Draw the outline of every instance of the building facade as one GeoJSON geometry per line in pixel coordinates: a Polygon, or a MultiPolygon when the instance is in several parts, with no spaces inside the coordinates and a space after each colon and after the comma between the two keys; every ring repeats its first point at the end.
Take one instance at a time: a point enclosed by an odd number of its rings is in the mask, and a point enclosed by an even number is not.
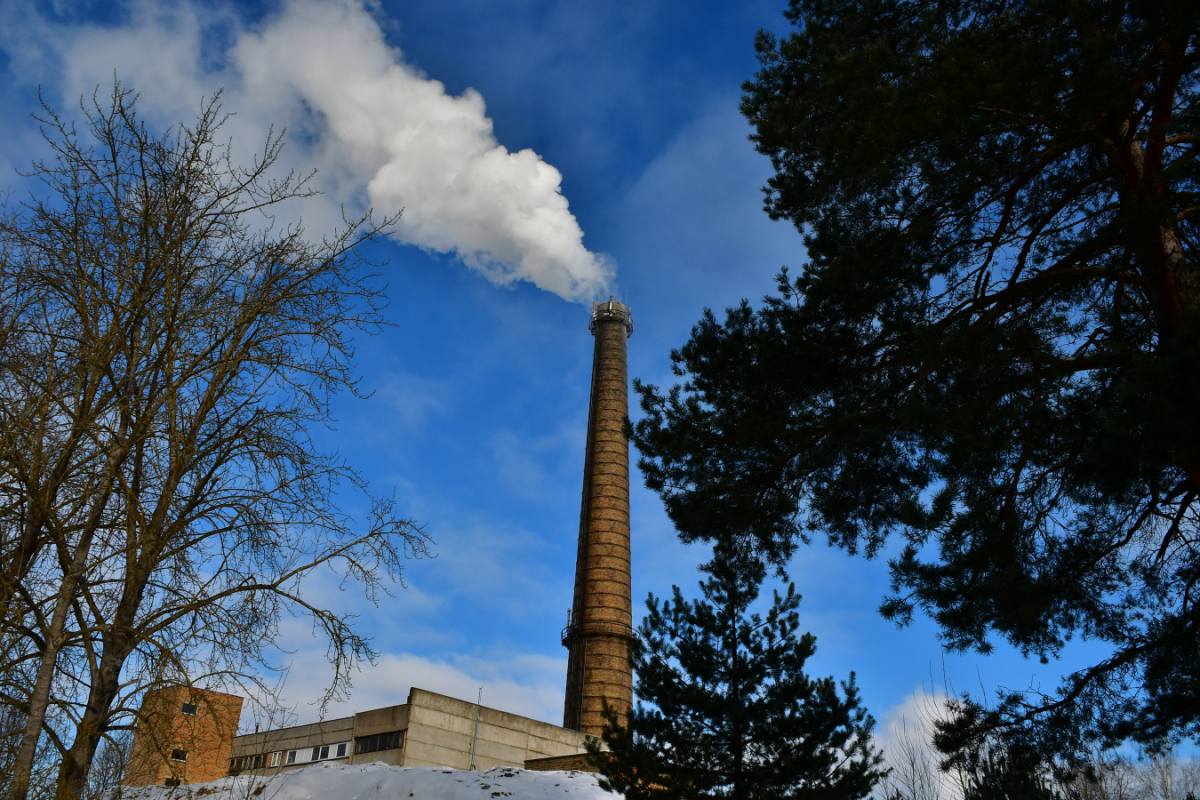
{"type": "Polygon", "coordinates": [[[126,786],[207,782],[228,775],[271,775],[321,762],[337,762],[345,764],[380,762],[400,766],[446,766],[458,769],[485,769],[496,766],[524,767],[532,769],[569,769],[586,762],[585,735],[547,723],[413,687],[406,703],[358,713],[352,716],[222,739],[224,749],[188,752],[186,769],[171,769],[170,749],[158,748],[158,768],[127,773],[126,786]],[[202,758],[208,759],[206,771],[198,768],[202,758]]]}
{"type": "Polygon", "coordinates": [[[321,761],[335,761],[348,764],[380,762],[400,766],[446,766],[464,770],[472,767],[481,770],[497,766],[525,767],[531,761],[585,754],[585,735],[533,719],[413,687],[410,691],[407,703],[358,713],[353,716],[296,727],[239,736],[234,740],[230,760],[230,774],[272,774],[321,761]]]}

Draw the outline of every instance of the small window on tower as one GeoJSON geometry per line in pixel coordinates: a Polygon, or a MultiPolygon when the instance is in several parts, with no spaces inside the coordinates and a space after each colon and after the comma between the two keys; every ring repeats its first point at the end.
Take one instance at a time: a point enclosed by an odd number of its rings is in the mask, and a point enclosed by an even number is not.
{"type": "Polygon", "coordinates": [[[182,705],[182,713],[186,715],[196,715],[198,712],[198,708],[196,704],[188,704],[186,703],[182,705]]]}
{"type": "Polygon", "coordinates": [[[188,751],[184,749],[173,749],[171,752],[171,759],[175,761],[186,762],[188,755],[188,751]]]}

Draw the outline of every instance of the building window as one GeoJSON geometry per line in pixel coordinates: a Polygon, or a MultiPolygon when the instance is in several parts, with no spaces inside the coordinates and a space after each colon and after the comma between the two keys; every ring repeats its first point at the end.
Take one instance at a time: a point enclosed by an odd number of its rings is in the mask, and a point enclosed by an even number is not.
{"type": "Polygon", "coordinates": [[[167,777],[164,782],[164,786],[171,787],[177,787],[181,785],[181,779],[177,777],[167,777]]]}
{"type": "Polygon", "coordinates": [[[404,731],[393,731],[395,732],[384,733],[363,737],[358,737],[355,741],[355,754],[364,754],[399,748],[403,743],[403,737],[404,731]]]}
{"type": "Polygon", "coordinates": [[[296,763],[297,751],[293,750],[289,750],[287,754],[286,764],[290,765],[296,763]]]}
{"type": "Polygon", "coordinates": [[[196,715],[198,712],[198,708],[196,704],[190,704],[186,703],[182,705],[182,713],[186,715],[196,715]]]}
{"type": "Polygon", "coordinates": [[[286,764],[315,762],[335,758],[345,757],[349,751],[349,742],[337,744],[313,747],[309,756],[305,758],[302,751],[289,751],[286,764]]]}
{"type": "MultiPolygon", "coordinates": [[[[246,770],[258,770],[263,769],[267,761],[267,754],[258,754],[256,755],[244,756],[231,759],[230,764],[230,774],[239,773],[246,770]]],[[[273,761],[272,766],[277,765],[281,752],[272,754],[273,761]]]]}
{"type": "Polygon", "coordinates": [[[188,754],[188,751],[184,749],[173,749],[171,752],[171,759],[175,761],[186,762],[188,754]]]}
{"type": "Polygon", "coordinates": [[[274,768],[279,766],[282,758],[282,752],[278,751],[270,754],[268,762],[268,767],[274,768]]]}

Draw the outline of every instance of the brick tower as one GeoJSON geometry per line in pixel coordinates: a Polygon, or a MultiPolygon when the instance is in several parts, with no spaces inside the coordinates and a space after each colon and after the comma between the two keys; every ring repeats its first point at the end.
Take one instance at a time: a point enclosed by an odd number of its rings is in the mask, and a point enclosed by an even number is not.
{"type": "Polygon", "coordinates": [[[572,610],[561,641],[569,651],[563,727],[599,736],[603,723],[601,712],[605,702],[623,712],[632,703],[632,670],[630,662],[632,619],[630,556],[629,455],[624,423],[628,413],[627,339],[633,332],[632,314],[625,305],[611,300],[594,306],[589,327],[595,338],[576,573],[572,610]]]}
{"type": "Polygon", "coordinates": [[[228,775],[233,740],[237,733],[243,701],[241,697],[205,689],[174,686],[145,693],[123,782],[124,786],[164,785],[183,785],[217,780],[228,775]]]}

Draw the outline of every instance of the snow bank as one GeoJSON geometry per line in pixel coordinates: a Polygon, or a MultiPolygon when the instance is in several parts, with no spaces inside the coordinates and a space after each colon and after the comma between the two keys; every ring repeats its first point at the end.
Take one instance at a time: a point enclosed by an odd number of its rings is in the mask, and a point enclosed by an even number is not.
{"type": "Polygon", "coordinates": [[[621,800],[620,796],[600,789],[596,775],[574,771],[552,772],[529,771],[517,768],[498,767],[483,771],[462,771],[444,767],[397,767],[379,763],[348,765],[337,763],[322,763],[266,778],[250,776],[231,777],[208,783],[172,788],[162,786],[123,788],[118,796],[123,800],[295,800],[540,800],[548,798],[567,800],[621,800]]]}

